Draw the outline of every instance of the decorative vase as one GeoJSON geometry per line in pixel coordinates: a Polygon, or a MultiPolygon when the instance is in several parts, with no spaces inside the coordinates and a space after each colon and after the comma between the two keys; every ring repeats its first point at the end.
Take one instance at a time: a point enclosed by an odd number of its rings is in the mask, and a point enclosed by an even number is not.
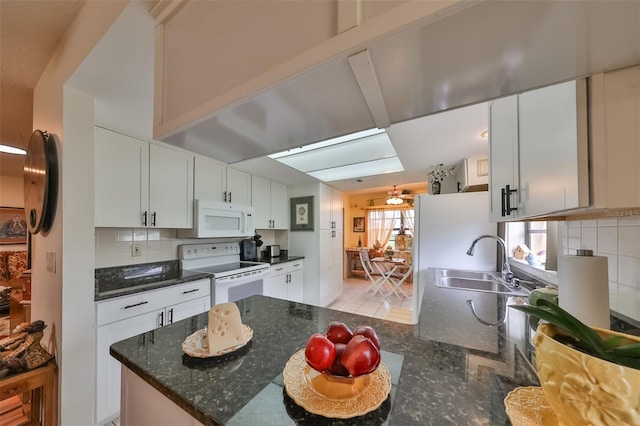
{"type": "Polygon", "coordinates": [[[431,185],[431,190],[432,194],[440,194],[441,186],[440,182],[438,181],[433,181],[431,185]]]}
{"type": "MultiPolygon", "coordinates": [[[[640,425],[640,370],[612,363],[576,350],[554,339],[554,335],[561,333],[560,329],[550,324],[541,324],[537,329],[534,341],[538,374],[544,395],[552,407],[561,425],[611,424],[640,425]]],[[[640,343],[639,337],[592,327],[601,336],[617,335],[626,339],[626,343],[640,343]]]]}

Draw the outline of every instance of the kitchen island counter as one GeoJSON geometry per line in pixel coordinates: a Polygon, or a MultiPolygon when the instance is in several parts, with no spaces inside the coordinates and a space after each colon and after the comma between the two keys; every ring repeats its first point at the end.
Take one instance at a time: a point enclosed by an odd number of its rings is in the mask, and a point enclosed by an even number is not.
{"type": "MultiPolygon", "coordinates": [[[[498,352],[493,353],[429,339],[429,330],[443,326],[426,313],[430,303],[423,303],[419,322],[415,325],[406,325],[263,296],[253,296],[237,302],[244,322],[254,330],[253,339],[244,349],[221,358],[193,359],[182,352],[181,345],[187,336],[206,326],[207,316],[202,314],[112,345],[110,354],[121,362],[125,371],[148,384],[153,391],[169,399],[202,424],[264,424],[267,419],[275,424],[319,424],[329,420],[308,413],[293,402],[284,391],[282,373],[285,364],[294,353],[303,348],[311,334],[325,330],[332,320],[342,321],[353,328],[361,324],[368,324],[375,328],[381,340],[383,361],[391,371],[392,387],[389,398],[377,409],[365,416],[348,420],[347,424],[390,424],[397,425],[420,424],[505,424],[503,400],[507,392],[516,386],[536,384],[536,378],[527,359],[529,332],[522,312],[510,309],[507,325],[498,330],[498,352]]],[[[427,281],[423,299],[427,302],[434,292],[451,291],[437,288],[427,281]]]]}

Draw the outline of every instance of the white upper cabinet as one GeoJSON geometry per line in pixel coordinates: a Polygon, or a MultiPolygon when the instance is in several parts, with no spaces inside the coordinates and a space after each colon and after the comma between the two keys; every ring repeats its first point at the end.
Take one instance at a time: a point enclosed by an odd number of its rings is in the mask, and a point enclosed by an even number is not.
{"type": "Polygon", "coordinates": [[[223,194],[224,201],[236,204],[251,205],[251,174],[227,167],[227,176],[226,180],[227,184],[226,190],[223,194]]]}
{"type": "Polygon", "coordinates": [[[492,101],[489,105],[490,167],[489,180],[490,202],[490,220],[497,221],[514,217],[515,209],[518,203],[517,184],[518,150],[518,128],[517,115],[518,101],[517,96],[510,96],[492,101]]]}
{"type": "Polygon", "coordinates": [[[485,157],[475,157],[471,158],[464,158],[461,163],[456,174],[457,186],[458,192],[464,192],[481,191],[486,190],[488,183],[488,159],[485,157]]]}
{"type": "Polygon", "coordinates": [[[600,209],[640,207],[640,66],[633,66],[628,68],[597,74],[591,77],[590,96],[590,130],[592,142],[592,155],[593,207],[600,209]]]}
{"type": "Polygon", "coordinates": [[[252,200],[251,204],[254,208],[254,225],[256,229],[288,229],[288,196],[287,187],[281,184],[258,176],[252,175],[251,180],[251,194],[252,200]]]}
{"type": "Polygon", "coordinates": [[[95,227],[142,227],[187,228],[192,227],[193,197],[193,157],[185,152],[162,146],[96,126],[95,131],[95,227]]]}
{"type": "Polygon", "coordinates": [[[218,161],[199,155],[195,155],[194,188],[194,198],[200,200],[208,200],[221,201],[223,194],[226,189],[226,166],[218,161]]]}
{"type": "Polygon", "coordinates": [[[343,209],[342,192],[325,184],[320,184],[319,215],[319,229],[328,229],[339,230],[343,229],[343,209]]]}
{"type": "Polygon", "coordinates": [[[521,217],[530,217],[589,206],[588,150],[586,80],[580,79],[519,94],[518,106],[519,140],[518,146],[519,156],[519,192],[520,202],[517,215],[521,217]]]}
{"type": "Polygon", "coordinates": [[[148,173],[149,147],[148,142],[105,129],[100,127],[94,127],[95,148],[94,152],[95,158],[94,164],[95,180],[95,227],[143,227],[143,214],[148,211],[148,189],[149,177],[148,173]]]}
{"type": "Polygon", "coordinates": [[[236,204],[251,205],[251,175],[247,173],[230,168],[216,160],[196,154],[195,159],[195,169],[194,198],[204,200],[215,201],[232,202],[236,204]]]}
{"type": "Polygon", "coordinates": [[[149,150],[149,205],[150,217],[149,226],[165,228],[191,228],[193,221],[193,156],[156,145],[150,143],[149,150]]]}
{"type": "Polygon", "coordinates": [[[582,79],[530,91],[519,95],[502,98],[490,103],[490,219],[500,221],[536,217],[589,206],[588,146],[587,121],[586,81],[582,79]]]}

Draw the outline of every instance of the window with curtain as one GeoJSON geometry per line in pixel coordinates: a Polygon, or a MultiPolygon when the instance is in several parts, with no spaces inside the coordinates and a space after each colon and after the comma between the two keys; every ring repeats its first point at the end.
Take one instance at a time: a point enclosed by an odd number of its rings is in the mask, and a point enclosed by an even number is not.
{"type": "Polygon", "coordinates": [[[377,240],[383,248],[390,246],[395,250],[396,249],[395,242],[396,237],[400,232],[402,228],[406,235],[413,235],[414,219],[414,209],[400,209],[396,210],[392,209],[369,210],[367,219],[368,239],[372,247],[377,240]]]}

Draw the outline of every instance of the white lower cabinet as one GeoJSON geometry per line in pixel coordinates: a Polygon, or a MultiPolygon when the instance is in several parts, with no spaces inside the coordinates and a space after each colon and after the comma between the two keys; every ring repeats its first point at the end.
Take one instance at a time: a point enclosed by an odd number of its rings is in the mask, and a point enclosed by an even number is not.
{"type": "MultiPolygon", "coordinates": [[[[96,304],[97,326],[96,395],[95,424],[104,424],[120,415],[120,407],[121,364],[109,355],[109,347],[116,342],[129,338],[207,311],[210,307],[210,279],[204,279],[170,287],[107,300],[96,304]]],[[[139,343],[142,349],[146,342],[141,340],[139,343]]]]}
{"type": "Polygon", "coordinates": [[[264,290],[264,294],[268,296],[298,302],[302,302],[303,296],[303,260],[298,260],[274,265],[271,266],[271,278],[269,283],[264,290]]]}

